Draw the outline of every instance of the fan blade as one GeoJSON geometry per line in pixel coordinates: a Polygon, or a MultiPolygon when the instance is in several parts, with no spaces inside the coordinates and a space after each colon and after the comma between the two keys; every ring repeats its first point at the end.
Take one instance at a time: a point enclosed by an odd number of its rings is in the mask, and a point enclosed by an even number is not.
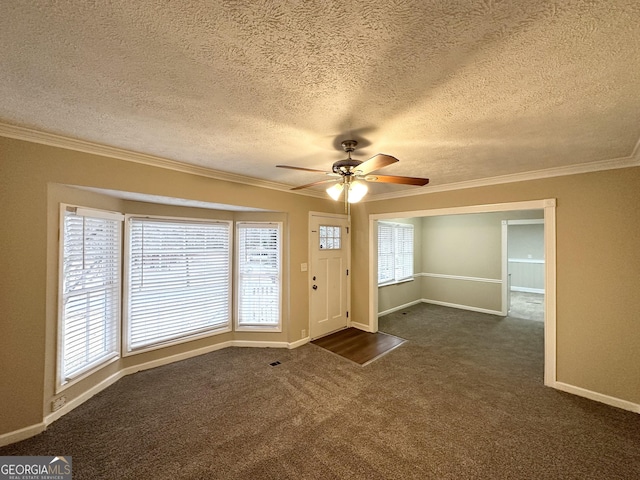
{"type": "Polygon", "coordinates": [[[392,183],[399,184],[412,185],[423,186],[429,184],[429,179],[423,178],[414,177],[396,176],[372,175],[367,175],[363,177],[365,181],[372,182],[392,183]]]}
{"type": "Polygon", "coordinates": [[[306,188],[325,183],[333,182],[337,182],[336,181],[335,179],[326,179],[328,180],[324,180],[318,181],[300,186],[291,188],[290,190],[298,190],[306,188]]]}
{"type": "Polygon", "coordinates": [[[330,173],[323,170],[312,169],[303,167],[290,166],[284,165],[276,165],[277,168],[284,168],[296,170],[306,171],[320,173],[330,173]]]}
{"type": "Polygon", "coordinates": [[[389,155],[383,154],[377,154],[354,168],[354,169],[358,175],[364,175],[397,162],[399,161],[398,159],[389,155]]]}

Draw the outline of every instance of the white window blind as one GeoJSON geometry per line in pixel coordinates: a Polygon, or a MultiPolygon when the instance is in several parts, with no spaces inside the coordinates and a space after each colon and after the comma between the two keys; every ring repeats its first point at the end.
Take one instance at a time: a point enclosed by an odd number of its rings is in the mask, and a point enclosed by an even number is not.
{"type": "Polygon", "coordinates": [[[59,387],[112,358],[119,356],[118,329],[120,323],[121,259],[121,215],[63,206],[61,258],[60,319],[60,346],[58,360],[58,383],[59,387]]]}
{"type": "Polygon", "coordinates": [[[394,236],[394,229],[392,224],[386,223],[378,222],[378,284],[393,282],[395,279],[394,254],[394,244],[393,240],[394,236]]]}
{"type": "Polygon", "coordinates": [[[238,327],[280,327],[281,267],[281,229],[279,224],[267,223],[238,223],[238,327]]]}
{"type": "Polygon", "coordinates": [[[230,255],[230,222],[177,221],[166,219],[129,217],[128,222],[128,257],[127,334],[126,343],[128,352],[191,339],[196,336],[209,334],[230,325],[231,282],[230,255]]]}
{"type": "Polygon", "coordinates": [[[378,222],[378,283],[382,284],[395,283],[413,278],[414,236],[414,229],[412,224],[405,224],[385,222],[378,222]]]}

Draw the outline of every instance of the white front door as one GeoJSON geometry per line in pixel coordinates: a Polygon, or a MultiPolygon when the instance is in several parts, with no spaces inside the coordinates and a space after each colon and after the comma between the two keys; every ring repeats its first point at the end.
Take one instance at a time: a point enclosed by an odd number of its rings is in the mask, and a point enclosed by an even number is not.
{"type": "Polygon", "coordinates": [[[310,287],[310,337],[314,339],[347,327],[348,323],[348,304],[350,244],[348,217],[344,215],[339,215],[312,213],[310,217],[310,267],[309,271],[310,287]]]}

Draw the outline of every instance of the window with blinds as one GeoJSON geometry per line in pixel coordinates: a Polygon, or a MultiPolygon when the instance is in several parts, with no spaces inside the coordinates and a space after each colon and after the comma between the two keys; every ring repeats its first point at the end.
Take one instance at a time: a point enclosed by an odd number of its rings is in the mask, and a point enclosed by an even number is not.
{"type": "Polygon", "coordinates": [[[127,222],[127,268],[126,335],[125,340],[127,353],[134,353],[230,330],[231,280],[231,222],[211,222],[150,218],[128,217],[127,222]]]}
{"type": "Polygon", "coordinates": [[[119,340],[121,275],[121,233],[122,215],[106,212],[62,205],[61,214],[61,241],[59,306],[60,310],[59,327],[58,372],[57,390],[119,355],[119,340]]]}
{"type": "Polygon", "coordinates": [[[242,330],[262,330],[266,329],[280,331],[281,327],[281,223],[237,223],[238,250],[237,263],[237,293],[238,297],[237,306],[237,329],[242,330]]]}
{"type": "Polygon", "coordinates": [[[412,224],[404,224],[378,221],[378,285],[397,283],[408,280],[413,278],[414,236],[414,228],[412,224]]]}

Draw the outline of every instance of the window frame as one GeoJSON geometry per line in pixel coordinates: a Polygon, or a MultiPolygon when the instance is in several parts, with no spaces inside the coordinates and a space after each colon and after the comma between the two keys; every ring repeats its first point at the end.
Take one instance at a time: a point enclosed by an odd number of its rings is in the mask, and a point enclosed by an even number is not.
{"type": "Polygon", "coordinates": [[[122,213],[64,203],[59,203],[59,218],[58,265],[57,311],[56,326],[56,368],[55,393],[57,394],[76,384],[103,368],[121,359],[121,344],[123,265],[122,247],[123,243],[122,239],[124,215],[122,213]],[[75,214],[83,217],[96,218],[117,221],[118,225],[117,245],[115,249],[117,253],[117,298],[115,302],[115,316],[112,320],[114,343],[110,352],[92,361],[68,376],[63,373],[65,333],[64,299],[65,271],[64,267],[65,261],[65,220],[67,212],[75,211],[75,214]]]}
{"type": "Polygon", "coordinates": [[[405,223],[385,221],[379,220],[377,228],[377,257],[378,279],[378,287],[393,285],[413,281],[415,274],[414,264],[415,260],[415,226],[410,223],[405,223]],[[380,264],[380,226],[392,227],[392,239],[391,250],[393,277],[392,279],[379,280],[380,264]],[[398,230],[405,228],[411,230],[411,261],[410,259],[411,273],[409,276],[398,276],[397,271],[398,271],[397,260],[398,256],[404,254],[398,251],[399,247],[398,230]]]}
{"type": "Polygon", "coordinates": [[[282,332],[283,316],[283,274],[284,270],[283,265],[283,222],[263,221],[238,221],[236,224],[236,247],[234,253],[235,270],[234,293],[235,301],[234,330],[240,332],[282,332]],[[241,282],[240,263],[241,259],[240,242],[241,237],[240,232],[240,228],[277,228],[278,242],[278,324],[246,324],[242,325],[240,316],[241,308],[241,282]]]}
{"type": "Polygon", "coordinates": [[[233,221],[227,220],[180,217],[157,215],[126,214],[124,232],[124,256],[122,310],[122,357],[132,356],[167,347],[226,333],[233,331],[232,327],[233,299],[234,295],[233,288],[233,246],[234,242],[233,221]],[[228,273],[227,320],[225,324],[194,332],[190,334],[186,333],[181,336],[131,349],[130,338],[131,321],[129,313],[131,294],[130,276],[131,272],[131,232],[130,219],[144,219],[174,223],[185,223],[222,224],[227,226],[228,236],[228,273]]]}

